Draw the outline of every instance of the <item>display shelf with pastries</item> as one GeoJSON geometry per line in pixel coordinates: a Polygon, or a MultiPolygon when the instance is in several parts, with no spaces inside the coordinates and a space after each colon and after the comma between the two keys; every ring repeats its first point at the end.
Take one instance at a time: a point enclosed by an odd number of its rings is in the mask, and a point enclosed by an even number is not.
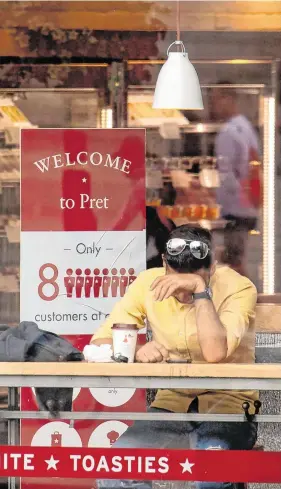
{"type": "Polygon", "coordinates": [[[155,109],[152,107],[153,93],[139,92],[141,91],[134,92],[130,91],[128,95],[128,127],[135,127],[158,128],[165,124],[174,124],[180,127],[186,127],[190,124],[188,120],[178,109],[155,109]]]}
{"type": "Polygon", "coordinates": [[[156,207],[160,207],[160,213],[174,221],[177,226],[186,223],[196,223],[211,230],[215,230],[223,229],[227,222],[221,218],[220,211],[220,207],[217,203],[216,198],[216,189],[220,185],[220,181],[218,172],[216,159],[212,157],[175,157],[171,158],[147,158],[147,178],[146,182],[147,190],[147,205],[156,207]]]}

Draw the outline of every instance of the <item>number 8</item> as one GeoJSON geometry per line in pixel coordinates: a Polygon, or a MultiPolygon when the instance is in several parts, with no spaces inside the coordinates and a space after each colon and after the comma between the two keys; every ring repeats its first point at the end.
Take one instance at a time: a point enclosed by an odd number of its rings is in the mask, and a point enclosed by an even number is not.
{"type": "Polygon", "coordinates": [[[47,264],[42,265],[39,270],[39,276],[41,280],[41,282],[39,285],[38,289],[38,293],[40,298],[46,301],[51,301],[55,299],[58,295],[59,293],[59,287],[56,281],[58,277],[58,270],[56,266],[54,264],[50,263],[45,263],[47,264]],[[48,284],[50,284],[54,287],[54,291],[51,296],[47,296],[43,291],[44,286],[48,284]],[[53,272],[53,277],[49,279],[45,277],[44,273],[47,268],[51,268],[53,272]]]}

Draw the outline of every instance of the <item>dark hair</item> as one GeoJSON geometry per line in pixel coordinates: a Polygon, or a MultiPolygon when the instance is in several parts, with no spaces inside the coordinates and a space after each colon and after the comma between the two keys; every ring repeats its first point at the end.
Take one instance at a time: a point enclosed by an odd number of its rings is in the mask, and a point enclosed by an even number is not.
{"type": "Polygon", "coordinates": [[[232,98],[235,99],[237,98],[237,93],[235,88],[233,88],[225,86],[226,85],[234,85],[234,83],[228,80],[221,80],[217,82],[218,87],[216,88],[220,89],[222,94],[224,95],[232,98]],[[222,87],[220,88],[221,85],[226,87],[222,87]]]}
{"type": "MultiPolygon", "coordinates": [[[[165,249],[164,257],[167,264],[170,267],[174,270],[180,273],[194,273],[203,268],[208,270],[212,264],[212,256],[211,252],[202,260],[196,258],[192,255],[188,246],[187,246],[182,253],[176,256],[171,256],[165,249]]],[[[209,231],[203,228],[187,225],[183,225],[178,227],[170,233],[169,239],[178,238],[182,238],[186,240],[190,240],[201,241],[207,244],[211,251],[211,235],[209,231]]]]}

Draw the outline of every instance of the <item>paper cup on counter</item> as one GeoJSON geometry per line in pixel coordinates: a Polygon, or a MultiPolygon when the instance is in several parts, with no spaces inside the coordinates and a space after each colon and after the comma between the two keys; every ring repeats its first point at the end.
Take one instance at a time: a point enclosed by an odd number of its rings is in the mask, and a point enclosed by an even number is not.
{"type": "Polygon", "coordinates": [[[136,347],[137,341],[138,329],[136,324],[115,324],[112,326],[113,348],[113,352],[115,359],[121,356],[128,358],[128,363],[133,363],[135,358],[136,347]]]}

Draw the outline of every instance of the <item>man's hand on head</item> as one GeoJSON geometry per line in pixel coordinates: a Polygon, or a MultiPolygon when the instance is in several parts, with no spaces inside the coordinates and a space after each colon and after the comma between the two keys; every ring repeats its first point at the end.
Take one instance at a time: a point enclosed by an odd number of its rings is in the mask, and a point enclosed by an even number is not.
{"type": "Polygon", "coordinates": [[[136,354],[136,361],[140,363],[159,363],[168,359],[169,354],[165,347],[155,341],[152,341],[147,343],[143,346],[139,348],[136,354]]]}
{"type": "Polygon", "coordinates": [[[158,278],[152,283],[151,289],[154,293],[155,301],[162,301],[181,292],[188,293],[191,295],[195,293],[203,292],[206,287],[204,280],[201,276],[194,274],[171,273],[158,278]]]}

